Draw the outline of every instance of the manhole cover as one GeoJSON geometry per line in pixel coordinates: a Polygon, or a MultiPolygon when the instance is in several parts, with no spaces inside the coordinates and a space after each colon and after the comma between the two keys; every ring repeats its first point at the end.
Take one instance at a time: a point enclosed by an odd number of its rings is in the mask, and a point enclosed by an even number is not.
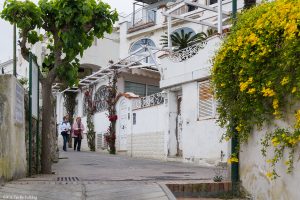
{"type": "Polygon", "coordinates": [[[166,174],[195,174],[195,172],[163,172],[166,174]]]}
{"type": "Polygon", "coordinates": [[[57,177],[57,180],[55,181],[60,182],[77,182],[81,180],[77,177],[57,177]]]}

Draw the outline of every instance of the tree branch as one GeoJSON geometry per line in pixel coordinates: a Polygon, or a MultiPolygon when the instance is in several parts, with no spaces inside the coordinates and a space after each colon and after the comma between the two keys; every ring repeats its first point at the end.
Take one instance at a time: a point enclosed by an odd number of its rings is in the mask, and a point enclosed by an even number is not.
{"type": "MultiPolygon", "coordinates": [[[[21,34],[20,32],[20,38],[21,36],[22,40],[18,42],[21,49],[21,54],[24,59],[29,63],[30,62],[29,55],[30,51],[26,46],[27,41],[28,37],[28,34],[29,30],[22,30],[21,34]]],[[[42,73],[41,72],[41,68],[37,62],[37,61],[36,57],[32,57],[34,58],[32,59],[35,65],[39,67],[40,70],[38,70],[39,75],[41,83],[42,82],[43,82],[44,77],[42,73]]]]}

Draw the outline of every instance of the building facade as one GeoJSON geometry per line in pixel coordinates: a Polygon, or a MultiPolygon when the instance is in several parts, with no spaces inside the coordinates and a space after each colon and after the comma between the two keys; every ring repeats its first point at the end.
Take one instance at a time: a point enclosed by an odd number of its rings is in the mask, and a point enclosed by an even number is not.
{"type": "MultiPolygon", "coordinates": [[[[210,88],[210,75],[211,61],[222,40],[220,35],[210,35],[205,41],[194,44],[178,51],[170,51],[170,46],[163,43],[162,38],[168,33],[180,33],[195,35],[202,32],[209,34],[209,30],[216,32],[218,25],[218,4],[213,1],[192,1],[188,4],[184,1],[158,0],[143,0],[134,2],[133,13],[121,19],[112,36],[108,36],[101,40],[95,40],[95,44],[85,52],[84,56],[81,60],[82,68],[95,67],[92,73],[107,67],[110,60],[126,62],[136,62],[134,66],[124,64],[119,68],[118,91],[123,96],[117,101],[116,108],[118,117],[116,131],[116,147],[118,152],[131,156],[169,160],[180,160],[184,162],[193,162],[201,165],[212,166],[226,160],[230,153],[229,143],[220,143],[221,136],[223,131],[216,123],[216,103],[210,88]]],[[[101,102],[97,108],[94,120],[96,135],[96,147],[98,151],[106,150],[107,146],[104,137],[109,125],[105,103],[105,87],[108,83],[108,77],[102,77],[94,84],[94,100],[101,102]]],[[[76,116],[82,116],[84,122],[86,121],[84,104],[84,89],[77,90],[77,101],[76,116]]],[[[63,105],[64,101],[63,93],[57,93],[57,123],[61,121],[66,112],[63,105]]],[[[225,15],[231,8],[231,0],[224,0],[221,7],[225,12],[223,21],[226,21],[225,15]]],[[[243,1],[238,1],[238,9],[243,8],[243,1]]]]}

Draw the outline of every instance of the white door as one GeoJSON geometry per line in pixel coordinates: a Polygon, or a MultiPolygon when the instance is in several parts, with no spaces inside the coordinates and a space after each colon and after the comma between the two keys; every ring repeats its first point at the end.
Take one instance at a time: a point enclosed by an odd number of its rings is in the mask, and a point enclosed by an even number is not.
{"type": "Polygon", "coordinates": [[[128,106],[126,100],[127,99],[122,99],[119,106],[119,126],[119,150],[122,151],[126,151],[127,149],[127,135],[128,117],[128,106]]]}

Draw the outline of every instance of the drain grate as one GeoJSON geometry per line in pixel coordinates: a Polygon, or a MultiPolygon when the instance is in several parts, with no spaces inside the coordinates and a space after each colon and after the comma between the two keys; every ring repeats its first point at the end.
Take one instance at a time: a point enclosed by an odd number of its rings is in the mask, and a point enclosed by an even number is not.
{"type": "Polygon", "coordinates": [[[62,182],[77,182],[81,180],[77,177],[57,177],[57,180],[55,181],[62,182]]]}

